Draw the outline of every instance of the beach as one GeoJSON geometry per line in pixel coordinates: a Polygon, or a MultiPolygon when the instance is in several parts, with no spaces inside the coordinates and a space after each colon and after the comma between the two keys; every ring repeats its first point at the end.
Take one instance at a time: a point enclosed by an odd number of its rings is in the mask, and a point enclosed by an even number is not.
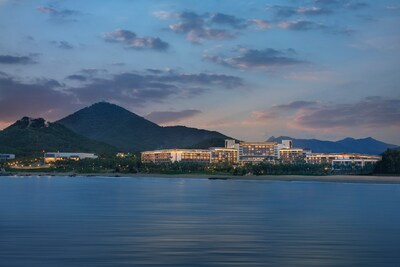
{"type": "Polygon", "coordinates": [[[0,176],[45,176],[82,177],[107,177],[111,178],[115,177],[150,178],[172,178],[198,179],[221,180],[255,180],[278,181],[302,181],[325,182],[354,183],[387,183],[400,184],[400,176],[388,176],[366,175],[328,175],[324,176],[292,175],[262,175],[258,176],[254,175],[236,176],[232,175],[208,174],[172,174],[126,173],[81,173],[65,172],[67,173],[57,172],[7,172],[5,173],[1,173],[0,176]]]}

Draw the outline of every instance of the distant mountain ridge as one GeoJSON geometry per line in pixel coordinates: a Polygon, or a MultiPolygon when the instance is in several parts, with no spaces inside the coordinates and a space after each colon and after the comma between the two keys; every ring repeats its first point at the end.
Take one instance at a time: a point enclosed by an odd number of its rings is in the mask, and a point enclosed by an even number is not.
{"type": "Polygon", "coordinates": [[[159,149],[189,147],[193,145],[209,139],[224,139],[228,137],[218,132],[180,126],[173,126],[163,127],[158,125],[119,106],[105,102],[101,102],[82,109],[62,119],[57,122],[77,133],[91,139],[110,144],[124,151],[139,151],[159,149]]]}
{"type": "Polygon", "coordinates": [[[366,154],[377,155],[383,153],[385,150],[397,147],[396,145],[390,144],[385,143],[370,137],[366,138],[358,139],[351,138],[349,137],[342,140],[336,141],[326,141],[315,139],[298,139],[286,136],[282,136],[276,137],[272,136],[266,141],[276,142],[280,142],[285,139],[289,139],[293,140],[293,146],[299,148],[310,148],[313,152],[330,153],[339,153],[343,152],[354,153],[361,153],[366,154]]]}
{"type": "Polygon", "coordinates": [[[11,153],[20,156],[38,155],[43,153],[43,151],[48,152],[62,151],[65,152],[92,152],[102,154],[115,153],[116,148],[110,145],[91,140],[85,137],[79,135],[68,129],[64,126],[60,124],[47,122],[42,118],[34,119],[28,117],[24,117],[0,132],[0,153],[11,153]]]}
{"type": "MultiPolygon", "coordinates": [[[[234,139],[218,132],[181,126],[174,126],[162,127],[117,105],[101,102],[82,109],[54,123],[47,122],[43,119],[34,119],[25,117],[0,132],[0,153],[13,153],[20,156],[40,154],[44,151],[87,152],[92,152],[100,154],[109,154],[118,151],[125,151],[138,152],[146,150],[177,148],[207,148],[213,146],[224,146],[224,139],[234,139]]],[[[281,142],[284,138],[293,140],[294,147],[309,148],[314,152],[337,153],[343,152],[373,154],[380,154],[389,149],[399,149],[397,145],[388,144],[369,137],[361,139],[347,138],[337,141],[326,141],[315,139],[298,139],[285,136],[275,137],[271,136],[267,141],[281,142]]]]}

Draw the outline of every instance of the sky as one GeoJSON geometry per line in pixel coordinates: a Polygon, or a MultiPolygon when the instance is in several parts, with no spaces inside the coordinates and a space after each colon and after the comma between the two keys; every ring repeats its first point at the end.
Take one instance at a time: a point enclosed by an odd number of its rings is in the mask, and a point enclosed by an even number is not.
{"type": "Polygon", "coordinates": [[[238,1],[224,0],[191,1],[179,0],[129,0],[110,1],[92,0],[46,1],[0,0],[0,126],[1,130],[24,116],[41,117],[52,122],[91,104],[102,101],[114,103],[161,125],[181,125],[219,131],[227,135],[241,140],[262,141],[271,136],[284,136],[337,140],[347,137],[362,138],[370,136],[389,143],[400,144],[400,2],[396,0],[296,0],[267,1],[255,0],[238,1]]]}

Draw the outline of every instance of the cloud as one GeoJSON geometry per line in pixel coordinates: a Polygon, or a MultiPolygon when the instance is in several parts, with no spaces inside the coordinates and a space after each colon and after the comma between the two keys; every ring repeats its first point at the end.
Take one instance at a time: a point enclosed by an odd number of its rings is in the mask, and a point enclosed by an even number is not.
{"type": "Polygon", "coordinates": [[[246,28],[247,26],[247,24],[245,20],[234,16],[221,13],[216,13],[211,15],[210,20],[211,23],[218,24],[228,25],[232,27],[233,28],[239,29],[246,28]]]}
{"type": "Polygon", "coordinates": [[[297,20],[299,21],[285,21],[278,24],[279,29],[280,28],[297,31],[305,31],[315,29],[323,29],[326,27],[324,26],[311,21],[301,20],[297,20]]]}
{"type": "MultiPolygon", "coordinates": [[[[75,82],[76,86],[69,86],[52,79],[32,79],[23,81],[15,77],[10,76],[4,72],[0,72],[0,122],[11,122],[24,116],[44,117],[48,119],[58,119],[71,111],[89,104],[105,100],[129,107],[133,105],[140,107],[152,102],[158,103],[171,99],[184,99],[215,90],[229,90],[243,86],[242,78],[221,74],[194,73],[182,73],[170,70],[160,72],[156,74],[128,72],[111,75],[107,74],[108,79],[86,74],[82,71],[65,78],[75,82]]],[[[196,115],[195,111],[186,110],[174,115],[182,118],[196,115]]],[[[171,119],[173,114],[169,114],[171,119]]]]}
{"type": "Polygon", "coordinates": [[[272,23],[266,20],[258,19],[252,19],[248,21],[248,23],[256,26],[257,28],[262,29],[268,29],[273,27],[272,23]]]}
{"type": "Polygon", "coordinates": [[[74,48],[74,46],[68,42],[66,41],[51,41],[51,45],[52,44],[61,49],[69,50],[74,48]]]}
{"type": "Polygon", "coordinates": [[[317,102],[313,101],[294,101],[288,104],[283,104],[274,106],[273,109],[282,110],[296,110],[307,107],[313,106],[317,104],[317,102]]]}
{"type": "Polygon", "coordinates": [[[262,125],[264,125],[269,122],[273,122],[275,120],[279,118],[279,114],[273,111],[267,110],[256,110],[258,111],[253,111],[251,112],[249,117],[240,122],[241,125],[255,127],[262,125]]]}
{"type": "Polygon", "coordinates": [[[66,79],[80,81],[82,82],[87,80],[87,77],[85,75],[73,74],[74,75],[70,75],[66,77],[66,79]]]}
{"type": "Polygon", "coordinates": [[[294,6],[272,5],[267,5],[266,10],[271,12],[278,18],[282,18],[287,19],[291,17],[295,17],[299,20],[308,20],[306,18],[319,16],[330,15],[339,12],[343,13],[345,11],[355,11],[363,9],[369,7],[368,3],[358,1],[346,0],[314,0],[306,6],[294,6]]]}
{"type": "Polygon", "coordinates": [[[246,19],[231,15],[222,13],[210,13],[200,14],[190,11],[178,12],[158,11],[153,13],[154,16],[163,20],[177,20],[176,23],[169,24],[168,29],[176,33],[185,35],[187,40],[196,44],[201,43],[205,40],[226,40],[235,38],[241,34],[245,29],[253,29],[264,30],[276,28],[298,31],[319,30],[323,30],[328,33],[341,34],[350,34],[349,30],[341,29],[336,26],[327,26],[302,17],[309,16],[326,15],[334,12],[327,6],[304,6],[296,7],[275,5],[267,6],[267,10],[272,10],[279,18],[288,18],[294,16],[300,17],[293,21],[285,20],[280,20],[270,21],[263,19],[254,18],[246,19]]]}
{"type": "Polygon", "coordinates": [[[360,2],[350,3],[350,2],[346,4],[345,7],[352,10],[356,10],[363,9],[368,7],[370,6],[366,3],[364,2],[360,2]]]}
{"type": "Polygon", "coordinates": [[[301,31],[320,30],[328,34],[350,35],[354,33],[355,31],[351,29],[343,28],[341,28],[337,26],[329,26],[311,21],[307,20],[297,20],[295,21],[282,21],[277,24],[277,27],[283,29],[295,31],[301,31]]]}
{"type": "Polygon", "coordinates": [[[59,81],[48,79],[37,79],[26,82],[23,82],[11,77],[4,73],[0,73],[0,121],[5,122],[12,122],[23,116],[45,117],[49,119],[59,118],[59,116],[67,111],[75,108],[76,99],[71,95],[62,91],[63,85],[58,82],[59,81]]]}
{"type": "Polygon", "coordinates": [[[298,14],[307,15],[322,15],[329,14],[333,13],[333,11],[329,9],[321,7],[318,7],[312,6],[310,7],[300,7],[296,9],[296,13],[298,14]]]}
{"type": "Polygon", "coordinates": [[[158,11],[158,12],[153,13],[157,18],[164,19],[174,19],[178,20],[176,23],[170,24],[168,28],[175,33],[184,34],[187,40],[193,43],[200,43],[204,40],[225,40],[234,38],[236,34],[228,29],[218,28],[213,27],[213,25],[227,26],[234,29],[241,29],[247,27],[245,20],[238,18],[234,16],[221,13],[207,14],[202,15],[191,11],[179,12],[158,11]]]}
{"type": "Polygon", "coordinates": [[[326,15],[334,13],[332,12],[334,11],[326,6],[319,7],[317,6],[302,6],[296,7],[290,6],[274,5],[270,5],[266,7],[266,11],[271,11],[276,15],[274,16],[286,18],[294,16],[301,16],[299,15],[308,16],[326,15]]]}
{"type": "Polygon", "coordinates": [[[155,123],[160,124],[165,124],[174,122],[178,122],[185,119],[195,116],[202,113],[201,111],[193,109],[186,109],[188,110],[176,111],[167,111],[153,112],[145,116],[145,118],[155,123]]]}
{"type": "Polygon", "coordinates": [[[77,15],[81,14],[79,11],[67,9],[57,9],[51,6],[41,6],[37,8],[38,11],[42,13],[55,15],[60,16],[64,16],[62,17],[69,16],[77,15]]]}
{"type": "Polygon", "coordinates": [[[400,97],[387,98],[374,96],[360,99],[357,101],[349,103],[325,103],[318,101],[303,101],[301,100],[274,106],[261,110],[252,111],[246,118],[241,121],[241,125],[256,127],[277,127],[286,130],[290,129],[299,132],[337,133],[350,132],[387,131],[388,128],[400,128],[400,97]]]}
{"type": "Polygon", "coordinates": [[[238,49],[239,55],[234,56],[230,57],[224,56],[213,56],[205,55],[203,58],[206,60],[229,67],[246,69],[247,68],[268,68],[288,66],[296,65],[306,63],[305,61],[297,59],[293,57],[294,51],[293,49],[282,50],[278,50],[271,48],[266,48],[261,50],[245,48],[238,49]]]}
{"type": "Polygon", "coordinates": [[[171,70],[165,71],[162,70],[158,71],[153,70],[142,73],[132,72],[128,72],[112,75],[108,79],[85,76],[86,83],[78,87],[71,88],[68,91],[75,95],[82,102],[87,103],[91,103],[103,100],[111,101],[123,104],[142,106],[149,102],[161,102],[171,97],[178,98],[184,98],[196,96],[202,94],[206,91],[237,88],[243,85],[242,79],[236,76],[231,76],[222,74],[218,74],[196,73],[198,74],[176,72],[171,70]]]}
{"type": "Polygon", "coordinates": [[[88,81],[96,77],[101,75],[103,76],[109,72],[105,69],[97,68],[85,68],[83,69],[82,69],[75,74],[70,75],[66,77],[66,79],[83,82],[88,81]]]}
{"type": "Polygon", "coordinates": [[[0,55],[0,64],[19,64],[23,65],[32,64],[36,63],[31,56],[20,56],[4,55],[0,55]]]}
{"type": "Polygon", "coordinates": [[[100,75],[105,74],[109,72],[105,69],[99,68],[83,68],[85,69],[81,69],[79,72],[90,77],[92,77],[100,74],[102,74],[100,75]]]}
{"type": "Polygon", "coordinates": [[[386,6],[385,9],[391,11],[399,11],[400,9],[400,5],[389,5],[391,6],[386,6]]]}
{"type": "Polygon", "coordinates": [[[67,20],[72,19],[70,18],[75,17],[81,15],[82,13],[76,10],[66,9],[59,9],[55,7],[51,6],[40,6],[36,9],[40,12],[44,14],[47,14],[55,18],[67,20]]]}
{"type": "Polygon", "coordinates": [[[367,97],[355,103],[345,104],[332,104],[303,110],[297,114],[294,121],[296,125],[302,128],[323,129],[346,127],[362,127],[366,128],[381,127],[400,126],[400,98],[367,97]]]}
{"type": "Polygon", "coordinates": [[[314,2],[317,6],[324,7],[353,10],[354,11],[362,9],[369,7],[369,4],[365,2],[350,0],[314,0],[314,2]]]}
{"type": "Polygon", "coordinates": [[[251,117],[252,117],[259,120],[267,120],[274,119],[278,117],[278,114],[274,112],[268,111],[254,111],[251,113],[251,117]]]}
{"type": "Polygon", "coordinates": [[[150,49],[160,51],[164,51],[169,48],[169,44],[158,37],[139,37],[133,32],[128,30],[118,29],[112,32],[106,32],[102,34],[103,39],[108,42],[120,43],[124,44],[126,48],[139,49],[150,49]]]}
{"type": "Polygon", "coordinates": [[[175,18],[179,18],[180,14],[180,13],[175,12],[161,11],[163,10],[159,11],[153,12],[153,15],[157,18],[165,20],[175,18]]]}
{"type": "Polygon", "coordinates": [[[282,120],[282,118],[293,115],[296,112],[305,108],[311,108],[319,103],[312,101],[303,101],[294,101],[290,103],[286,104],[276,105],[270,108],[264,110],[260,110],[252,111],[249,117],[242,121],[242,124],[247,125],[253,125],[255,126],[260,125],[264,125],[268,122],[269,123],[276,122],[282,120]]]}

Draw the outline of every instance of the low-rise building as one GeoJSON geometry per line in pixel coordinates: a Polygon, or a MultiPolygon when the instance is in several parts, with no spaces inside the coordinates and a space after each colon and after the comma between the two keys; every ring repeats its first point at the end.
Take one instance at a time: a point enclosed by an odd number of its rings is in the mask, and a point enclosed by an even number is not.
{"type": "Polygon", "coordinates": [[[368,160],[374,160],[378,161],[382,158],[379,156],[354,153],[309,153],[311,154],[306,154],[306,155],[305,159],[306,163],[317,164],[323,164],[325,163],[332,164],[333,161],[339,160],[363,160],[361,159],[368,160]]]}
{"type": "Polygon", "coordinates": [[[15,155],[13,154],[0,154],[0,161],[3,161],[15,159],[15,155]]]}
{"type": "Polygon", "coordinates": [[[304,160],[305,155],[303,149],[299,148],[284,148],[279,150],[279,158],[281,163],[285,163],[285,164],[298,162],[299,161],[304,160]]]}
{"type": "Polygon", "coordinates": [[[57,161],[68,160],[75,160],[90,159],[94,159],[98,158],[98,156],[92,153],[84,153],[76,152],[72,153],[60,152],[48,152],[44,154],[44,161],[47,165],[47,163],[52,163],[57,161]]]}
{"type": "Polygon", "coordinates": [[[332,161],[332,170],[336,171],[354,169],[358,169],[373,168],[373,166],[381,159],[379,158],[355,158],[353,159],[336,159],[332,161]]]}
{"type": "Polygon", "coordinates": [[[238,150],[234,148],[228,148],[214,147],[209,149],[211,153],[211,162],[214,163],[229,163],[233,164],[238,162],[238,150]]]}
{"type": "Polygon", "coordinates": [[[184,162],[207,163],[211,163],[211,154],[210,150],[194,149],[165,149],[167,150],[146,151],[141,153],[141,159],[143,163],[163,163],[184,162]]]}

